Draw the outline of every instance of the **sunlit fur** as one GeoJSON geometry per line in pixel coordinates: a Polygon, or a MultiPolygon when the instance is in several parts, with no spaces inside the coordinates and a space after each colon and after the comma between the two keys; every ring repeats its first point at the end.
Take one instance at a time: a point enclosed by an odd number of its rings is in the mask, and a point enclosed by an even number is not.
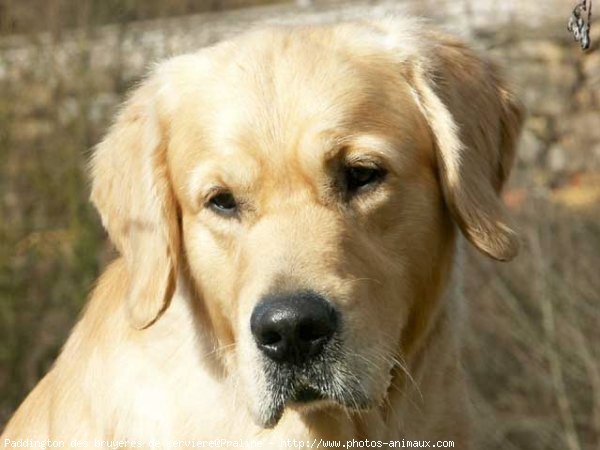
{"type": "Polygon", "coordinates": [[[518,244],[498,195],[510,169],[523,114],[493,66],[463,44],[416,20],[396,18],[387,21],[261,30],[160,64],[133,93],[91,160],[92,197],[110,237],[122,256],[103,273],[84,313],[53,368],[23,403],[1,437],[10,438],[174,440],[178,439],[259,438],[279,446],[280,439],[351,438],[454,440],[458,448],[468,448],[468,396],[460,362],[461,300],[451,289],[459,229],[477,248],[496,259],[507,260],[516,255],[518,244]],[[302,406],[286,400],[280,373],[261,356],[250,333],[249,318],[254,307],[264,295],[303,289],[316,291],[337,306],[343,326],[321,363],[322,375],[307,374],[330,398],[302,406]],[[351,197],[345,193],[340,177],[345,164],[373,161],[388,172],[382,182],[351,197]],[[237,213],[227,218],[206,205],[215,189],[231,190],[239,205],[237,213]]]}

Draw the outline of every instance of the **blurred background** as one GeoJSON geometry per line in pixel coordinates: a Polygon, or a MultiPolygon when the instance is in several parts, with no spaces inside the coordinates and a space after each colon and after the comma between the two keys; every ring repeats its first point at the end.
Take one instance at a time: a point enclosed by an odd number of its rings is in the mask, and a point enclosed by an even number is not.
{"type": "Polygon", "coordinates": [[[465,275],[470,311],[466,366],[471,380],[478,423],[478,449],[600,449],[600,51],[600,20],[592,29],[592,48],[584,54],[565,28],[575,0],[516,1],[468,0],[347,1],[203,0],[0,0],[0,427],[52,363],[72,327],[100,271],[114,255],[90,202],[86,165],[92,146],[99,141],[123,96],[153,62],[167,56],[190,51],[263,23],[295,23],[382,16],[401,9],[427,17],[464,37],[501,62],[530,111],[511,181],[504,196],[521,229],[523,244],[522,254],[510,264],[494,263],[470,250],[465,275]]]}

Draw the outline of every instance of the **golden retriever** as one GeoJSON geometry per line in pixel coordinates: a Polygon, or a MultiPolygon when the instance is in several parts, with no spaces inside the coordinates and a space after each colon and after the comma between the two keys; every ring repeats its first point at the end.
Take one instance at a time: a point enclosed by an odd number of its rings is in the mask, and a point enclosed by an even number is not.
{"type": "Polygon", "coordinates": [[[21,439],[62,439],[92,446],[92,440],[127,440],[128,445],[172,444],[176,440],[255,439],[277,448],[286,439],[400,439],[453,440],[457,448],[469,448],[468,396],[460,360],[461,300],[453,290],[459,230],[475,247],[496,260],[510,260],[518,252],[518,239],[498,195],[510,171],[523,116],[521,107],[504,85],[495,66],[459,41],[411,18],[394,18],[387,21],[273,28],[252,32],[192,54],[175,57],[157,66],[129,99],[91,160],[92,199],[120,256],[101,277],[85,311],[55,365],[19,408],[1,437],[6,447],[21,439]]]}

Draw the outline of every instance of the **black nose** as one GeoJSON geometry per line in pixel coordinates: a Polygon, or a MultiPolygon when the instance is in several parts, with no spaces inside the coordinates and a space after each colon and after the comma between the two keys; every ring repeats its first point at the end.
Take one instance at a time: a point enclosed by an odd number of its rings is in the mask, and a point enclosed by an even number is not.
{"type": "Polygon", "coordinates": [[[308,291],[297,292],[266,296],[255,308],[251,317],[251,330],[259,348],[263,353],[276,362],[287,362],[300,364],[319,354],[337,329],[338,323],[337,313],[331,304],[318,294],[308,291]]]}

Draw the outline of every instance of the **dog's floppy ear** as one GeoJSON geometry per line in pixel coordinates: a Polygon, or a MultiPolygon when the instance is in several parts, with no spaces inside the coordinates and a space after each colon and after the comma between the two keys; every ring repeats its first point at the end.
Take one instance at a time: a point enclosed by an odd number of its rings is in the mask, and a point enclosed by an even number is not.
{"type": "Polygon", "coordinates": [[[498,260],[510,260],[518,253],[519,243],[518,236],[510,224],[510,219],[500,198],[500,191],[510,172],[524,115],[522,108],[503,84],[494,65],[479,56],[460,42],[444,36],[434,36],[430,55],[427,59],[414,64],[411,76],[416,95],[433,133],[441,182],[447,204],[455,220],[468,240],[484,253],[498,260]]]}
{"type": "Polygon", "coordinates": [[[135,328],[143,329],[154,323],[169,304],[174,291],[179,247],[179,226],[177,206],[171,190],[166,160],[166,135],[157,105],[158,82],[151,78],[136,90],[124,106],[106,137],[96,148],[91,162],[92,182],[92,200],[99,211],[104,225],[111,239],[127,262],[129,283],[126,301],[127,311],[131,323],[135,328]]]}

